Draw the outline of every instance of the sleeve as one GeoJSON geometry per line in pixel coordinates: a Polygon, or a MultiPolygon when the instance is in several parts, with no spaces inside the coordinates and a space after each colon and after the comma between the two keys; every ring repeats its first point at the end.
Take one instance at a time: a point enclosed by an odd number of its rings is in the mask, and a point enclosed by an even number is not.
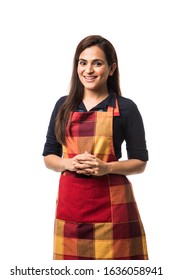
{"type": "Polygon", "coordinates": [[[64,97],[63,97],[59,99],[55,105],[55,106],[51,115],[51,116],[47,132],[46,138],[46,142],[45,142],[43,151],[42,155],[45,156],[52,154],[56,155],[61,157],[62,155],[62,146],[59,142],[58,144],[55,134],[55,121],[58,111],[59,111],[62,104],[64,100],[64,97]]]}
{"type": "Polygon", "coordinates": [[[144,161],[148,161],[148,151],[146,146],[145,133],[142,117],[135,103],[131,101],[130,107],[126,116],[125,121],[125,129],[124,133],[125,137],[126,145],[128,159],[139,159],[144,161]]]}

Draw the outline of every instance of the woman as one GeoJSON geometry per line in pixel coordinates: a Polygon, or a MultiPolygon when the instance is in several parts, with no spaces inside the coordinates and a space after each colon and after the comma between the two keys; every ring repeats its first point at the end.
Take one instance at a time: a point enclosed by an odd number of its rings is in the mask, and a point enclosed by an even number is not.
{"type": "Polygon", "coordinates": [[[48,168],[61,173],[56,210],[54,240],[54,260],[66,259],[71,260],[95,259],[144,260],[148,259],[147,248],[145,234],[133,193],[132,187],[126,175],[137,174],[144,171],[148,157],[146,148],[145,135],[142,118],[134,102],[121,96],[117,56],[114,48],[110,42],[101,36],[94,35],[84,38],[78,45],[75,54],[69,95],[59,99],[52,113],[43,154],[45,164],[48,168]],[[124,140],[126,141],[128,160],[121,160],[121,146],[124,140]]]}

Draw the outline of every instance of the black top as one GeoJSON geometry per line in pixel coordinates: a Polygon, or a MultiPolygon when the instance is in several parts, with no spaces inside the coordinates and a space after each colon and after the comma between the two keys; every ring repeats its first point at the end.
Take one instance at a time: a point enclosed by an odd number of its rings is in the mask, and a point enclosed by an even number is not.
{"type": "MultiPolygon", "coordinates": [[[[99,110],[103,111],[107,111],[107,107],[110,106],[115,107],[115,99],[118,99],[119,108],[120,112],[120,116],[113,117],[113,140],[116,157],[120,159],[122,155],[121,152],[121,145],[125,139],[128,159],[138,159],[144,161],[148,161],[148,152],[146,148],[145,133],[142,118],[140,113],[135,103],[131,100],[127,98],[110,93],[108,97],[96,106],[89,111],[95,111],[99,110]]],[[[45,145],[44,144],[43,156],[46,156],[50,154],[54,154],[62,157],[62,146],[57,142],[54,131],[55,123],[55,119],[57,114],[66,98],[65,96],[59,99],[55,105],[54,110],[53,110],[48,128],[45,145]]],[[[85,112],[87,111],[83,102],[79,106],[76,111],[85,112]]]]}

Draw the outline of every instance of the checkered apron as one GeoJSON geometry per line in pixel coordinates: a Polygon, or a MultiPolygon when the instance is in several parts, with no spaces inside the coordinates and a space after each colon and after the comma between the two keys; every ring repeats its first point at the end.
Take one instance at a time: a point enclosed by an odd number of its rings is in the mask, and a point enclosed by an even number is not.
{"type": "MultiPolygon", "coordinates": [[[[109,174],[100,177],[92,176],[80,176],[73,172],[66,171],[60,176],[54,231],[54,260],[83,260],[87,259],[108,260],[144,260],[148,259],[146,240],[144,230],[134,196],[131,184],[125,175],[109,174]]],[[[117,159],[114,150],[112,136],[113,116],[120,116],[117,101],[115,108],[109,106],[107,112],[94,111],[90,112],[72,112],[70,122],[71,134],[67,128],[66,144],[63,148],[63,154],[64,158],[71,158],[86,151],[96,156],[106,162],[116,161],[117,159]]]]}

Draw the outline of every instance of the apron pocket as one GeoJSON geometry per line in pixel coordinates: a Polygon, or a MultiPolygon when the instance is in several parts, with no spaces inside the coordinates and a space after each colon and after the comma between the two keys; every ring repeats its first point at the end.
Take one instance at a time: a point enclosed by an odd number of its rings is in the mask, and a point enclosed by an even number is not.
{"type": "Polygon", "coordinates": [[[81,222],[111,222],[111,210],[110,199],[109,186],[107,178],[103,177],[97,178],[99,177],[93,178],[79,178],[61,175],[59,183],[59,191],[56,212],[56,218],[61,219],[66,221],[81,222]]]}

